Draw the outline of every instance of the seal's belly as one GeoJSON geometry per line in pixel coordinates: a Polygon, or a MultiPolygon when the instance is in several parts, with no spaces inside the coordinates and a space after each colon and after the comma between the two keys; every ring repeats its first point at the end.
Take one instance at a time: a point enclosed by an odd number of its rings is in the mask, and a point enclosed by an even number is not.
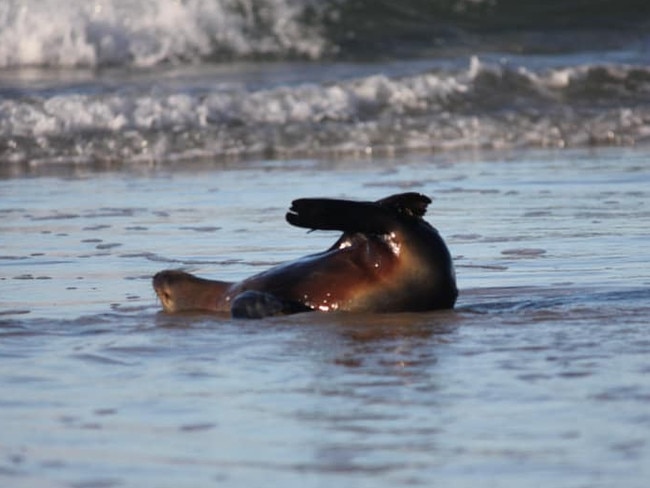
{"type": "Polygon", "coordinates": [[[392,282],[399,263],[398,258],[391,249],[378,239],[364,239],[349,245],[309,256],[293,262],[278,266],[242,282],[236,291],[253,290],[269,293],[284,300],[301,303],[315,310],[326,311],[361,311],[368,308],[368,297],[373,296],[378,288],[384,288],[392,282]]]}

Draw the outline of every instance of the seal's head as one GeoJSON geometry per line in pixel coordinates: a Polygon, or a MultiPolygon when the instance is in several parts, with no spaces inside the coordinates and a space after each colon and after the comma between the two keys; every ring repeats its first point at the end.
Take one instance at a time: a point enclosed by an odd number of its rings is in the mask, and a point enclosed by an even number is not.
{"type": "Polygon", "coordinates": [[[229,284],[227,283],[203,279],[180,270],[167,270],[157,273],[153,278],[153,287],[163,307],[164,311],[170,313],[184,311],[211,311],[218,312],[227,310],[221,308],[218,298],[223,294],[224,290],[229,284]]]}

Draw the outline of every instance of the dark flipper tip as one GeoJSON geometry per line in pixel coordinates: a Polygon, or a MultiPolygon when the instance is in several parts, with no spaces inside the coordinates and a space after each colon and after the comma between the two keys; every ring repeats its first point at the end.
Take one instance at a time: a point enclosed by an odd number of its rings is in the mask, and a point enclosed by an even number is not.
{"type": "Polygon", "coordinates": [[[403,214],[419,217],[423,217],[427,210],[428,205],[432,202],[431,198],[425,195],[415,192],[408,192],[389,196],[376,202],[384,206],[393,208],[403,214]]]}

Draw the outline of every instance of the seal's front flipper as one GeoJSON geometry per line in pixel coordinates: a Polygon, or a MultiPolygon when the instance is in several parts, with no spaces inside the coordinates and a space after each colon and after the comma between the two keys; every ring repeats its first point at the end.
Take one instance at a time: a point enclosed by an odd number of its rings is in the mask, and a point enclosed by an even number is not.
{"type": "Polygon", "coordinates": [[[354,232],[384,234],[390,232],[396,221],[404,217],[410,217],[419,218],[425,214],[427,205],[432,201],[427,197],[417,193],[402,193],[385,198],[375,202],[364,202],[345,200],[321,198],[306,198],[293,201],[290,210],[286,215],[287,222],[295,226],[323,230],[339,230],[345,232],[354,232]]]}
{"type": "Polygon", "coordinates": [[[235,318],[245,318],[252,319],[310,311],[312,309],[300,303],[282,300],[271,294],[252,290],[248,290],[234,297],[231,307],[231,315],[235,318]]]}
{"type": "Polygon", "coordinates": [[[373,202],[362,202],[321,198],[306,198],[293,201],[290,210],[286,215],[286,220],[292,225],[309,229],[328,230],[337,230],[345,232],[355,232],[383,234],[389,232],[394,222],[393,212],[377,203],[373,202]]]}

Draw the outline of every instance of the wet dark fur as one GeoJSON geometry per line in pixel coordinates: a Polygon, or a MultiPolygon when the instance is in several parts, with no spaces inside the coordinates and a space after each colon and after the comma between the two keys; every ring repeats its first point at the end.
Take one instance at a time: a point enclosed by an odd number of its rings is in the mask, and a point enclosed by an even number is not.
{"type": "Polygon", "coordinates": [[[287,221],[295,226],[311,229],[343,231],[342,235],[329,249],[275,267],[237,283],[208,280],[175,270],[162,271],[154,277],[153,284],[165,310],[171,312],[194,310],[229,312],[238,317],[259,317],[313,310],[363,312],[391,312],[422,311],[453,308],[458,294],[451,257],[444,242],[436,230],[422,218],[431,199],[418,193],[403,193],[372,202],[362,202],[334,199],[310,198],[295,200],[286,216],[287,221]]]}

